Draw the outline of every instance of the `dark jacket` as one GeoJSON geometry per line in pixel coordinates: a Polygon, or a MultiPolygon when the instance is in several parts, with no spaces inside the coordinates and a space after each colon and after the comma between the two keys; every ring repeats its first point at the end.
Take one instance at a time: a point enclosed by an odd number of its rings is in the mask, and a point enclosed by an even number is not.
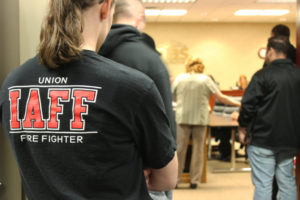
{"type": "Polygon", "coordinates": [[[141,34],[137,29],[133,27],[128,25],[114,24],[99,52],[99,54],[103,56],[145,73],[147,75],[153,80],[157,87],[160,93],[163,100],[168,118],[169,118],[171,130],[175,139],[176,137],[176,126],[174,114],[172,107],[172,98],[170,82],[169,74],[165,66],[161,60],[159,55],[155,51],[149,47],[142,41],[141,34]]]}
{"type": "Polygon", "coordinates": [[[253,77],[243,96],[241,109],[239,119],[238,119],[240,126],[247,127],[247,132],[252,138],[251,144],[254,145],[266,148],[279,149],[297,149],[299,146],[300,122],[300,69],[295,66],[290,59],[281,59],[271,62],[269,66],[257,72],[253,77]]]}

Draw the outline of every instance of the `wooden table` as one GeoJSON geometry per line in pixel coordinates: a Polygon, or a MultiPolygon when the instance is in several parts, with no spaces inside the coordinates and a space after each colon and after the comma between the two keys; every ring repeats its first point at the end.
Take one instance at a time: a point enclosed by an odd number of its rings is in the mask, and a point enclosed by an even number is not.
{"type": "MultiPolygon", "coordinates": [[[[207,150],[211,148],[209,140],[211,133],[211,128],[216,127],[230,127],[231,129],[231,167],[229,168],[225,168],[215,169],[212,171],[216,173],[233,172],[246,172],[251,171],[251,168],[236,168],[236,164],[235,143],[235,129],[239,126],[237,121],[231,119],[231,117],[224,117],[220,115],[216,115],[210,114],[210,121],[208,125],[207,126],[206,136],[205,136],[207,143],[204,147],[204,152],[203,169],[201,179],[201,183],[206,183],[207,181],[207,157],[209,156],[210,150],[207,150]]],[[[183,173],[182,179],[183,181],[181,182],[189,182],[189,173],[183,173]]]]}
{"type": "MultiPolygon", "coordinates": [[[[214,169],[214,172],[239,172],[250,171],[250,168],[236,168],[235,164],[236,164],[235,144],[235,129],[239,126],[237,121],[232,119],[231,117],[224,117],[220,115],[216,115],[210,114],[210,121],[207,127],[207,138],[210,138],[211,132],[211,128],[216,127],[230,127],[231,129],[231,167],[226,169],[214,169]]],[[[206,165],[207,160],[207,156],[205,156],[204,164],[206,165]]],[[[204,145],[207,146],[209,147],[207,148],[212,148],[210,147],[210,143],[208,140],[208,145],[204,145]]]]}

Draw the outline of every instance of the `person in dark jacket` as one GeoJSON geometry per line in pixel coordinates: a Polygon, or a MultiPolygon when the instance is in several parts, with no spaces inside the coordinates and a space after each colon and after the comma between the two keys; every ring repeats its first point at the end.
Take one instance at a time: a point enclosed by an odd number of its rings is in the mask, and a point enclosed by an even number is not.
{"type": "MultiPolygon", "coordinates": [[[[288,45],[287,58],[291,60],[292,62],[296,64],[296,48],[291,44],[289,40],[290,36],[290,30],[288,26],[281,24],[277,24],[279,25],[274,26],[271,31],[271,37],[278,36],[286,37],[288,41],[288,45]]],[[[272,200],[276,200],[278,198],[276,198],[278,191],[278,187],[276,179],[276,177],[274,177],[273,186],[272,196],[272,200]]],[[[263,68],[267,66],[269,66],[268,65],[265,61],[263,67],[263,68]]]]}
{"type": "Polygon", "coordinates": [[[300,117],[300,71],[290,59],[287,59],[289,44],[286,37],[272,37],[268,40],[266,62],[269,65],[255,73],[243,96],[240,114],[238,121],[240,126],[239,131],[240,141],[243,143],[250,143],[247,149],[247,151],[252,169],[252,180],[255,186],[254,200],[271,199],[273,178],[275,175],[279,188],[278,198],[282,199],[297,200],[297,194],[295,180],[293,173],[294,164],[293,159],[299,147],[300,117]]]}
{"type": "Polygon", "coordinates": [[[142,41],[141,31],[145,25],[144,7],[139,0],[116,0],[115,13],[113,17],[113,24],[105,42],[100,49],[99,54],[120,63],[144,73],[152,79],[156,85],[164,102],[165,110],[169,120],[172,134],[174,139],[176,138],[176,125],[172,105],[172,98],[169,74],[159,55],[155,51],[142,41]]]}

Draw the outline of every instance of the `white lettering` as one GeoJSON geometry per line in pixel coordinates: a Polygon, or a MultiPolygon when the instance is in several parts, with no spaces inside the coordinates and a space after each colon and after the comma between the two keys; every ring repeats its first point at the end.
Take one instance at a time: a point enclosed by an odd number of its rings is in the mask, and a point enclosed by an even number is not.
{"type": "Polygon", "coordinates": [[[20,135],[20,138],[21,142],[26,142],[24,141],[28,142],[37,143],[39,142],[39,135],[20,135]]]}
{"type": "Polygon", "coordinates": [[[44,143],[46,142],[51,143],[71,143],[69,144],[83,143],[83,136],[73,136],[63,135],[65,136],[59,135],[42,135],[41,138],[41,142],[44,143]]]}
{"type": "Polygon", "coordinates": [[[39,77],[38,79],[38,83],[41,84],[45,83],[44,82],[44,78],[46,77],[39,77]]]}
{"type": "Polygon", "coordinates": [[[62,77],[61,84],[67,84],[68,78],[66,77],[62,77]]]}
{"type": "Polygon", "coordinates": [[[41,84],[58,84],[56,85],[61,84],[67,84],[68,78],[69,77],[39,77],[38,79],[38,83],[41,84]]]}
{"type": "Polygon", "coordinates": [[[45,77],[45,84],[51,84],[51,77],[45,77]]]}

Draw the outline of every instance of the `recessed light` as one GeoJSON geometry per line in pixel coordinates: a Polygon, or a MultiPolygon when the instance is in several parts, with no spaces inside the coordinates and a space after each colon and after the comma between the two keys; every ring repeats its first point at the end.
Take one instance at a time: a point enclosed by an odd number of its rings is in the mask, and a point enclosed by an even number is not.
{"type": "Polygon", "coordinates": [[[156,9],[145,9],[145,15],[148,16],[156,16],[160,15],[160,10],[156,9]]]}
{"type": "Polygon", "coordinates": [[[160,15],[169,16],[182,16],[186,14],[187,12],[187,10],[181,9],[176,10],[168,9],[170,10],[166,9],[165,10],[161,10],[160,15]]]}
{"type": "Polygon", "coordinates": [[[239,16],[281,16],[289,13],[289,10],[260,10],[256,9],[258,10],[239,10],[234,13],[234,15],[239,16]]]}

